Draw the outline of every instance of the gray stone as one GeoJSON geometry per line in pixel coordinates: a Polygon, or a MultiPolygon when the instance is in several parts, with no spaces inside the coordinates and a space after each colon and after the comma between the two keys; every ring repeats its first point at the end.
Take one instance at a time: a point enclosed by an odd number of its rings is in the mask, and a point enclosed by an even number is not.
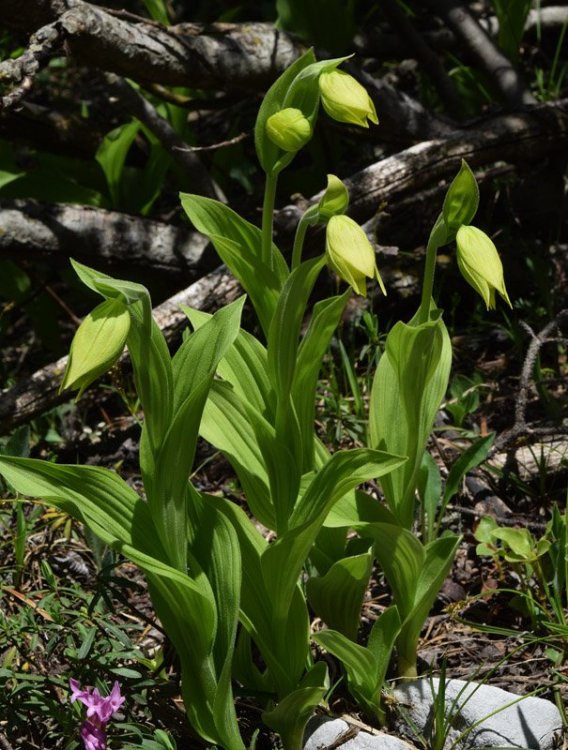
{"type": "MultiPolygon", "coordinates": [[[[532,696],[522,698],[514,694],[493,686],[449,679],[446,684],[445,715],[454,716],[444,747],[447,750],[455,744],[455,750],[486,747],[504,747],[527,748],[531,750],[551,750],[562,731],[562,719],[557,707],[550,701],[532,696]]],[[[434,701],[432,691],[437,695],[439,682],[437,678],[423,679],[401,684],[394,691],[394,696],[409,717],[423,735],[428,737],[432,727],[434,701]]]]}
{"type": "Polygon", "coordinates": [[[354,726],[341,719],[332,719],[325,717],[317,717],[309,721],[306,731],[304,750],[324,750],[331,746],[340,750],[415,750],[411,745],[396,737],[385,734],[371,734],[361,730],[354,736],[350,733],[354,726]],[[346,741],[341,741],[344,735],[346,741]]]}

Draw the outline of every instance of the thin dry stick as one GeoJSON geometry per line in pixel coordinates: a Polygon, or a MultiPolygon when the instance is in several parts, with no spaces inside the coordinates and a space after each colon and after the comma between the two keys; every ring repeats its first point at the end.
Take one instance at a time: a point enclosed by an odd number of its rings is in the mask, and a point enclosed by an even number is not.
{"type": "Polygon", "coordinates": [[[188,145],[178,134],[165,118],[160,115],[147,99],[146,99],[123,79],[113,73],[107,73],[106,78],[112,92],[119,98],[130,113],[146,126],[157,137],[164,148],[178,164],[182,166],[192,178],[194,191],[204,196],[226,200],[221,190],[212,180],[200,159],[188,149],[188,145]]]}
{"type": "MultiPolygon", "coordinates": [[[[527,404],[535,365],[540,349],[547,343],[565,341],[565,339],[551,338],[551,334],[555,329],[559,329],[563,321],[568,319],[568,309],[563,309],[539,332],[535,334],[528,324],[520,322],[531,337],[531,341],[527,350],[520,377],[515,406],[515,420],[513,426],[499,437],[496,441],[491,452],[491,456],[519,436],[529,434],[545,434],[550,432],[549,428],[539,429],[533,428],[527,424],[526,417],[527,404]]],[[[554,428],[555,433],[558,428],[554,428]]]]}
{"type": "Polygon", "coordinates": [[[466,46],[467,50],[479,65],[490,77],[499,91],[504,102],[514,108],[537,103],[517,70],[511,62],[501,51],[472,14],[467,6],[458,0],[428,0],[428,4],[435,13],[440,16],[454,33],[466,46]]]}

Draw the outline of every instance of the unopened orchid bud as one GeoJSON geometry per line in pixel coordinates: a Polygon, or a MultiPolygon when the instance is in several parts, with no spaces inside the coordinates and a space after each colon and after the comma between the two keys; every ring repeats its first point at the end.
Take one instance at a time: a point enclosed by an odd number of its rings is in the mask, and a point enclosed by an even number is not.
{"type": "Polygon", "coordinates": [[[374,104],[365,88],[353,77],[342,71],[335,69],[328,72],[322,73],[319,78],[319,86],[322,104],[328,115],[339,122],[355,124],[365,128],[369,127],[369,121],[378,124],[378,119],[374,104]]]}
{"type": "Polygon", "coordinates": [[[458,230],[456,236],[458,266],[465,280],[478,292],[485,302],[487,309],[495,309],[495,292],[497,291],[509,306],[512,306],[505,287],[503,268],[497,249],[491,239],[482,231],[476,227],[463,225],[458,230]]]}
{"type": "Polygon", "coordinates": [[[79,397],[89,385],[112,366],[119,358],[124,348],[130,327],[130,315],[126,304],[119,298],[112,298],[102,303],[89,313],[78,328],[71,345],[67,366],[60,389],[79,389],[79,397]]]}
{"type": "Polygon", "coordinates": [[[354,220],[344,215],[337,215],[330,218],[327,225],[326,240],[326,250],[329,266],[358,294],[366,297],[366,278],[376,278],[384,294],[387,294],[376,265],[374,250],[364,231],[354,220]]]}
{"type": "Polygon", "coordinates": [[[294,108],[285,108],[274,114],[269,117],[266,122],[266,132],[271,141],[284,151],[291,152],[297,152],[309,141],[312,136],[312,129],[310,123],[301,110],[294,108]]]}

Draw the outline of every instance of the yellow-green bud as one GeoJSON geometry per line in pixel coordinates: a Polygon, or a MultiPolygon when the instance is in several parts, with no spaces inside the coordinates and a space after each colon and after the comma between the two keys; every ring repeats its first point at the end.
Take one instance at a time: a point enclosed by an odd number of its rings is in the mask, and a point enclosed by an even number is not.
{"type": "Polygon", "coordinates": [[[319,201],[318,208],[320,219],[326,220],[335,215],[343,214],[347,209],[349,202],[349,194],[346,187],[340,179],[334,175],[328,173],[327,178],[327,187],[323,196],[319,201]]]}
{"type": "Polygon", "coordinates": [[[60,389],[79,389],[78,398],[89,385],[112,366],[120,356],[124,348],[130,327],[130,315],[126,305],[120,298],[113,298],[102,303],[87,315],[77,330],[71,345],[68,362],[60,389]]]}
{"type": "Polygon", "coordinates": [[[485,302],[487,309],[495,309],[495,292],[497,291],[510,307],[512,306],[505,287],[503,267],[495,245],[492,241],[484,232],[473,226],[462,225],[458,230],[456,236],[458,266],[465,280],[478,292],[485,302]]]}
{"type": "Polygon", "coordinates": [[[366,278],[376,278],[384,294],[386,294],[385,288],[376,266],[375,253],[364,231],[357,223],[344,214],[330,217],[327,225],[326,238],[326,252],[329,266],[358,294],[366,297],[366,278]]]}
{"type": "Polygon", "coordinates": [[[349,74],[339,70],[334,70],[320,74],[319,87],[323,106],[328,115],[339,122],[355,124],[366,128],[370,125],[368,121],[378,124],[378,119],[374,104],[365,88],[349,74]]]}
{"type": "Polygon", "coordinates": [[[268,117],[266,124],[266,132],[271,141],[284,151],[291,152],[299,151],[310,139],[312,135],[312,128],[310,123],[301,110],[294,108],[286,108],[268,117]]]}

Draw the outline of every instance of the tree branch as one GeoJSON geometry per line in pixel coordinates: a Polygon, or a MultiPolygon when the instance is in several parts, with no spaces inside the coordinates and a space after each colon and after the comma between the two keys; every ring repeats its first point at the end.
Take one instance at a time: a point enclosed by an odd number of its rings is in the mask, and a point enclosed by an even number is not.
{"type": "Polygon", "coordinates": [[[494,83],[501,95],[503,101],[511,107],[516,108],[536,102],[519,73],[511,62],[501,51],[480,25],[465,4],[458,0],[427,0],[428,4],[434,12],[441,17],[458,38],[467,46],[467,50],[494,83]]]}
{"type": "MultiPolygon", "coordinates": [[[[263,91],[306,49],[298,40],[270,24],[260,23],[227,24],[219,23],[210,25],[184,24],[165,28],[155,23],[125,20],[80,0],[72,0],[69,9],[57,16],[62,6],[56,1],[34,0],[31,4],[41,3],[43,14],[30,13],[32,19],[49,17],[58,32],[66,50],[78,63],[106,70],[144,85],[183,86],[194,88],[251,92],[263,91]]],[[[400,141],[406,136],[406,141],[438,137],[450,131],[451,127],[430,113],[420,104],[383,81],[377,80],[368,75],[358,76],[376,99],[385,133],[389,129],[400,141]]],[[[0,3],[0,24],[10,25],[14,20],[13,0],[7,0],[7,4],[0,3]]]]}

